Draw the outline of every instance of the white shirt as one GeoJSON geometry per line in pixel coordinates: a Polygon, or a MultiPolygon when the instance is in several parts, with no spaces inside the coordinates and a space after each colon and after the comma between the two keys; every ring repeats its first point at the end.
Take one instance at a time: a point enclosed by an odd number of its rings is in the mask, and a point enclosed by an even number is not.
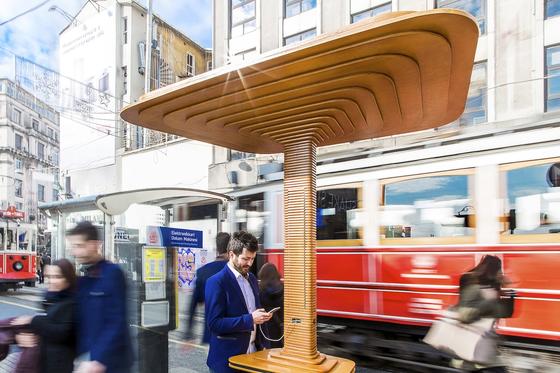
{"type": "MultiPolygon", "coordinates": [[[[252,314],[256,309],[256,304],[254,294],[251,285],[248,280],[241,273],[236,270],[230,262],[228,262],[227,267],[232,271],[242,292],[249,314],[252,314]]],[[[250,343],[247,352],[248,353],[256,352],[255,339],[256,341],[256,327],[257,326],[253,325],[253,331],[251,332],[250,343]]]]}

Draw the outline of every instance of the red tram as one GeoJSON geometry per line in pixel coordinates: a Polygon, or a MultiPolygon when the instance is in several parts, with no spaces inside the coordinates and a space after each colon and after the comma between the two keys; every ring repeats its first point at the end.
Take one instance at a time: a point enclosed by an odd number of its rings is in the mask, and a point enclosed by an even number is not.
{"type": "MultiPolygon", "coordinates": [[[[317,185],[317,312],[321,323],[342,326],[364,335],[364,329],[397,331],[417,329],[421,335],[442,311],[457,302],[459,277],[488,253],[502,258],[504,272],[518,295],[514,317],[499,321],[498,333],[517,343],[552,346],[555,364],[560,363],[560,323],[557,318],[560,313],[560,147],[556,140],[536,146],[514,146],[497,149],[490,142],[487,149],[466,141],[447,148],[441,147],[365,156],[319,161],[317,185]]],[[[234,220],[230,230],[246,229],[260,237],[262,242],[261,261],[273,262],[283,272],[283,189],[281,179],[230,193],[237,199],[230,213],[234,220]]],[[[558,129],[554,136],[541,132],[548,140],[558,138],[558,129]]],[[[359,342],[367,345],[370,337],[364,336],[359,342]]]]}
{"type": "MultiPolygon", "coordinates": [[[[444,310],[457,302],[459,277],[477,264],[484,255],[491,254],[501,257],[504,272],[517,295],[514,317],[499,321],[498,332],[513,346],[532,346],[540,351],[534,365],[546,360],[560,364],[560,215],[560,134],[557,127],[504,135],[497,148],[494,137],[445,142],[438,139],[438,146],[411,146],[407,149],[361,149],[353,153],[347,149],[337,155],[317,157],[317,309],[320,325],[327,325],[327,333],[319,332],[318,338],[332,338],[322,348],[326,353],[341,354],[345,351],[355,355],[392,348],[401,349],[392,356],[410,354],[411,350],[424,351],[420,340],[434,319],[444,310]],[[409,332],[415,345],[387,342],[409,332]],[[340,352],[325,350],[332,345],[342,346],[340,352]]],[[[267,260],[283,270],[283,195],[282,172],[267,175],[260,184],[230,192],[236,199],[230,206],[227,231],[247,230],[258,237],[263,249],[259,252],[260,265],[267,260]]],[[[243,160],[255,164],[254,170],[260,167],[256,159],[243,160]]],[[[247,178],[259,178],[258,173],[247,178]]]]}
{"type": "Polygon", "coordinates": [[[0,228],[0,291],[4,291],[8,289],[16,289],[24,285],[29,286],[34,286],[36,281],[37,265],[37,259],[36,244],[37,240],[36,233],[36,227],[31,224],[17,223],[13,221],[4,222],[4,226],[0,228]]]}

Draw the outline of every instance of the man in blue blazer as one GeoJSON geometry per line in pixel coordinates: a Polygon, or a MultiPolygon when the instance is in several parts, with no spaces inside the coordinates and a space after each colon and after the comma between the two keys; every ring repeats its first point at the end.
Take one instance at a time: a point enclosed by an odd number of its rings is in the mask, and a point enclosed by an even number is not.
{"type": "Polygon", "coordinates": [[[132,365],[132,350],[128,327],[126,305],[126,282],[124,274],[119,266],[103,259],[99,252],[100,245],[97,228],[87,221],[79,222],[69,233],[68,238],[71,246],[72,254],[76,259],[77,263],[82,265],[83,276],[79,278],[77,298],[78,307],[78,320],[77,351],[82,362],[79,367],[79,373],[129,373],[132,365]]]}
{"type": "MultiPolygon", "coordinates": [[[[209,278],[222,270],[227,263],[228,260],[227,251],[228,244],[230,240],[230,234],[223,232],[219,232],[216,237],[216,248],[217,256],[215,261],[206,264],[196,271],[195,285],[189,309],[189,316],[187,330],[185,335],[185,339],[191,339],[193,334],[194,316],[197,305],[205,302],[205,289],[206,283],[209,278]]],[[[204,325],[204,331],[202,341],[202,343],[208,344],[210,341],[210,332],[207,325],[205,316],[204,325]]]]}
{"type": "Polygon", "coordinates": [[[230,373],[235,371],[229,367],[228,359],[232,356],[254,352],[268,347],[268,343],[257,330],[257,326],[269,321],[272,315],[260,308],[258,284],[257,280],[250,270],[258,249],[257,239],[251,234],[241,231],[233,235],[228,246],[228,263],[221,271],[208,279],[205,291],[205,305],[207,322],[211,335],[207,364],[213,373],[230,373]]]}

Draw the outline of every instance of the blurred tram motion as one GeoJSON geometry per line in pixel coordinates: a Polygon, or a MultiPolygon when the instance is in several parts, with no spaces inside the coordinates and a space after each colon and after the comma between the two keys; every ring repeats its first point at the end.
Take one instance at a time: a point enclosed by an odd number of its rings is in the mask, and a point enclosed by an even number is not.
{"type": "Polygon", "coordinates": [[[29,286],[34,286],[36,281],[37,266],[36,237],[36,225],[31,224],[19,223],[13,221],[7,222],[3,220],[0,227],[0,291],[5,291],[8,289],[16,289],[24,285],[29,286]]]}
{"type": "MultiPolygon", "coordinates": [[[[537,354],[525,371],[546,372],[549,366],[560,367],[560,324],[558,320],[560,309],[560,144],[557,128],[552,127],[528,133],[508,135],[497,148],[495,138],[440,143],[436,146],[413,146],[395,151],[367,149],[345,156],[319,157],[317,185],[317,272],[319,328],[319,340],[325,353],[343,353],[373,361],[426,361],[433,366],[418,366],[419,371],[433,371],[433,367],[447,364],[444,358],[419,341],[435,317],[448,307],[456,303],[459,278],[462,273],[471,268],[486,254],[498,255],[502,261],[505,273],[518,295],[514,318],[500,321],[498,331],[506,340],[504,346],[513,348],[511,365],[517,364],[520,348],[537,354]]],[[[244,229],[258,236],[262,247],[258,263],[271,262],[283,271],[283,202],[282,173],[269,175],[258,185],[229,192],[237,200],[230,205],[229,231],[244,229]]]]}

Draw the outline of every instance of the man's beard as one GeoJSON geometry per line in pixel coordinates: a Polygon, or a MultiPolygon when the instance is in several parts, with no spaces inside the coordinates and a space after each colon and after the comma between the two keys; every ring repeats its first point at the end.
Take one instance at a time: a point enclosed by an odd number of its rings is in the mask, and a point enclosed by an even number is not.
{"type": "Polygon", "coordinates": [[[234,268],[241,274],[245,277],[247,276],[250,269],[250,267],[243,268],[243,266],[239,265],[234,261],[233,264],[234,268]]]}

